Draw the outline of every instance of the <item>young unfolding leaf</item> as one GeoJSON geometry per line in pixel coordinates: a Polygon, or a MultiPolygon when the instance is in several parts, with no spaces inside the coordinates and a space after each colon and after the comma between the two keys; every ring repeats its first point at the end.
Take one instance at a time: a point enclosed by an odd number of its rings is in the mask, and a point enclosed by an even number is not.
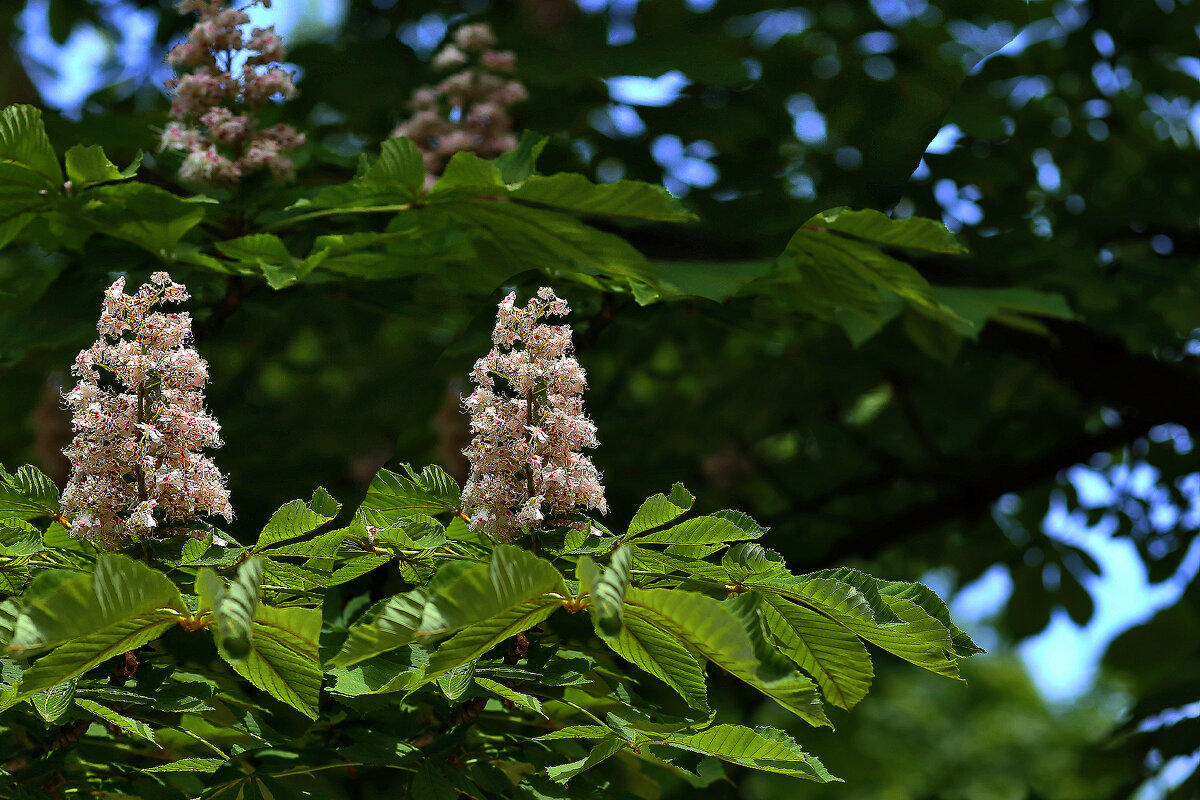
{"type": "Polygon", "coordinates": [[[211,612],[215,623],[213,629],[219,651],[226,660],[242,660],[249,654],[255,610],[257,606],[263,573],[264,563],[262,557],[254,557],[243,562],[239,567],[235,577],[229,587],[212,569],[204,568],[198,573],[196,582],[201,614],[205,611],[211,612]]]}
{"type": "Polygon", "coordinates": [[[602,575],[592,558],[585,556],[578,561],[577,571],[581,593],[590,595],[592,600],[591,615],[597,630],[602,636],[617,636],[621,629],[625,596],[629,586],[629,570],[631,565],[632,549],[622,545],[613,552],[608,569],[602,575]]]}
{"type": "Polygon", "coordinates": [[[119,168],[108,159],[102,147],[98,145],[75,145],[66,152],[65,161],[67,176],[71,183],[73,192],[101,183],[126,180],[135,176],[142,160],[139,152],[133,163],[124,169],[119,168]]]}

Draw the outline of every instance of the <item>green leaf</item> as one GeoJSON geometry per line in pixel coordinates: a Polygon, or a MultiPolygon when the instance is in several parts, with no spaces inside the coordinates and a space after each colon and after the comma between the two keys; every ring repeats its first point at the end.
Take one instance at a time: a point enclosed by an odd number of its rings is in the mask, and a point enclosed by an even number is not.
{"type": "Polygon", "coordinates": [[[300,537],[317,529],[335,517],[340,508],[324,489],[317,489],[310,504],[300,500],[293,500],[277,510],[262,531],[254,548],[256,553],[269,546],[300,537]]]}
{"type": "Polygon", "coordinates": [[[689,706],[704,714],[709,712],[703,661],[699,661],[683,639],[634,613],[624,615],[622,630],[616,635],[602,637],[606,644],[615,652],[639,668],[661,680],[677,692],[689,706]]]}
{"type": "Polygon", "coordinates": [[[874,209],[853,210],[847,207],[840,207],[820,212],[806,222],[805,227],[822,229],[868,241],[878,245],[945,254],[966,254],[968,250],[942,222],[920,217],[894,219],[874,209]]]}
{"type": "Polygon", "coordinates": [[[836,621],[811,609],[787,601],[777,596],[768,595],[762,607],[763,616],[769,631],[778,643],[781,651],[816,680],[826,700],[841,708],[850,709],[866,695],[874,674],[871,659],[857,636],[836,621]]]}
{"type": "Polygon", "coordinates": [[[597,743],[585,758],[565,764],[546,768],[546,774],[557,783],[564,783],[582,772],[599,764],[616,754],[626,747],[628,743],[618,737],[597,743]]]}
{"type": "Polygon", "coordinates": [[[471,686],[475,675],[475,661],[469,661],[439,676],[436,681],[439,688],[447,699],[451,701],[458,701],[471,686]]]}
{"type": "Polygon", "coordinates": [[[192,772],[210,774],[229,762],[219,759],[195,758],[187,758],[151,767],[142,768],[142,771],[153,773],[192,772]]]}
{"type": "Polygon", "coordinates": [[[549,139],[527,129],[522,131],[517,145],[514,149],[500,155],[492,162],[500,172],[501,180],[507,185],[519,184],[533,174],[536,162],[549,139]]]}
{"type": "Polygon", "coordinates": [[[977,339],[988,320],[1037,333],[1046,333],[1045,327],[1034,318],[1038,317],[1071,320],[1076,318],[1066,299],[1060,294],[1017,287],[1007,288],[955,287],[933,287],[938,302],[952,310],[966,322],[950,321],[952,329],[961,336],[977,339]]]}
{"type": "Polygon", "coordinates": [[[299,607],[277,608],[261,605],[257,607],[252,627],[251,647],[246,659],[228,662],[236,672],[254,685],[313,719],[318,717],[317,707],[323,674],[318,653],[318,642],[322,621],[321,610],[299,607]]]}
{"type": "Polygon", "coordinates": [[[38,660],[26,674],[21,686],[21,697],[26,697],[78,676],[106,659],[133,649],[155,638],[187,612],[175,583],[162,574],[125,556],[106,554],[99,557],[94,574],[80,574],[59,583],[45,595],[28,597],[15,623],[12,640],[6,649],[8,655],[29,655],[58,645],[57,651],[38,660]]]}
{"type": "Polygon", "coordinates": [[[581,594],[591,594],[592,604],[591,615],[598,633],[603,636],[615,636],[621,631],[625,596],[629,586],[629,573],[632,557],[632,549],[622,545],[613,552],[609,567],[602,575],[592,558],[585,556],[579,560],[577,568],[581,594]]]}
{"type": "Polygon", "coordinates": [[[252,625],[259,596],[263,572],[264,562],[261,557],[253,557],[241,563],[231,584],[226,588],[223,580],[208,568],[202,568],[197,577],[197,592],[200,598],[200,610],[211,610],[215,623],[214,634],[218,648],[224,658],[231,661],[243,659],[248,655],[251,647],[252,625]]]}
{"type": "Polygon", "coordinates": [[[648,498],[641,506],[632,519],[626,534],[626,538],[648,530],[666,525],[685,513],[692,506],[690,501],[685,506],[673,501],[691,497],[680,484],[676,484],[682,491],[678,493],[673,489],[671,499],[661,493],[648,498]]]}
{"type": "Polygon", "coordinates": [[[881,594],[888,603],[890,598],[897,598],[911,601],[935,619],[948,631],[954,646],[955,653],[962,658],[986,652],[975,644],[968,635],[952,622],[949,611],[944,602],[934,591],[919,583],[891,581],[879,581],[878,586],[881,594]]]}
{"type": "Polygon", "coordinates": [[[946,628],[913,602],[900,598],[888,598],[879,594],[875,579],[854,570],[840,569],[820,572],[794,578],[778,578],[747,582],[746,586],[781,595],[810,607],[834,620],[861,638],[917,666],[948,677],[959,677],[953,643],[946,628]],[[832,574],[856,582],[854,586],[837,579],[832,574]]]}
{"type": "Polygon", "coordinates": [[[549,176],[531,175],[521,184],[507,193],[511,198],[581,214],[619,217],[660,222],[684,222],[699,219],[678,200],[661,185],[631,180],[621,180],[606,184],[596,184],[582,175],[574,173],[557,173],[549,176]]]}
{"type": "Polygon", "coordinates": [[[97,717],[127,733],[157,746],[153,730],[144,722],[123,715],[96,702],[85,699],[76,699],[75,703],[77,707],[97,717]]]}
{"type": "Polygon", "coordinates": [[[156,186],[138,182],[96,186],[87,195],[88,200],[80,215],[97,233],[128,241],[145,249],[159,258],[172,257],[181,237],[202,221],[205,213],[202,205],[187,201],[156,186]]]}
{"type": "Polygon", "coordinates": [[[385,528],[401,519],[421,515],[435,515],[448,512],[457,514],[461,511],[460,490],[454,480],[440,467],[428,466],[418,474],[408,465],[401,465],[408,476],[403,476],[385,469],[380,470],[369,486],[362,507],[369,523],[385,528]]]}
{"type": "Polygon", "coordinates": [[[45,178],[46,182],[57,191],[61,188],[63,177],[56,153],[45,131],[40,110],[30,105],[12,105],[0,110],[0,161],[10,161],[26,166],[45,178]]]}
{"type": "Polygon", "coordinates": [[[729,608],[718,601],[698,593],[677,589],[643,589],[631,588],[627,599],[626,620],[633,615],[681,640],[709,660],[757,689],[813,725],[830,725],[822,710],[815,684],[797,672],[782,675],[772,674],[772,665],[764,665],[756,655],[754,643],[742,622],[729,608]]]}
{"type": "Polygon", "coordinates": [[[477,658],[501,642],[540,623],[561,608],[561,599],[551,595],[544,598],[518,604],[467,627],[440,644],[429,660],[425,680],[429,680],[466,662],[477,658]]]}
{"type": "Polygon", "coordinates": [[[737,725],[717,725],[698,733],[690,734],[672,734],[661,742],[666,745],[718,758],[742,766],[780,774],[823,782],[839,781],[827,772],[819,760],[803,751],[795,741],[783,731],[770,728],[749,728],[737,725]]]}
{"type": "Polygon", "coordinates": [[[453,631],[502,613],[515,606],[534,600],[552,601],[551,593],[557,593],[559,600],[567,594],[561,573],[549,562],[513,545],[501,544],[494,549],[488,566],[480,565],[466,572],[447,586],[434,586],[423,613],[420,636],[431,636],[453,631]]]}
{"type": "Polygon", "coordinates": [[[729,520],[714,516],[703,516],[686,520],[668,529],[656,531],[643,535],[636,535],[636,544],[641,545],[652,544],[697,545],[738,541],[753,538],[761,534],[746,530],[729,520]]]}
{"type": "Polygon", "coordinates": [[[13,474],[6,473],[0,464],[0,517],[12,517],[23,520],[34,519],[40,517],[57,517],[59,512],[59,489],[45,474],[32,465],[24,465],[13,474]]]}
{"type": "Polygon", "coordinates": [[[424,588],[419,588],[392,597],[377,606],[349,629],[349,633],[341,650],[330,662],[330,666],[344,668],[411,643],[416,639],[428,593],[424,588]]]}
{"type": "Polygon", "coordinates": [[[235,239],[218,242],[217,247],[222,254],[243,264],[247,270],[262,273],[272,289],[280,289],[294,284],[315,266],[292,256],[284,242],[277,235],[266,233],[257,233],[235,239]]]}
{"type": "Polygon", "coordinates": [[[446,214],[456,218],[473,240],[477,251],[486,254],[492,268],[508,276],[530,269],[540,269],[556,275],[568,268],[590,275],[635,279],[650,284],[654,279],[645,266],[645,258],[622,237],[600,231],[567,214],[515,204],[476,199],[461,199],[438,207],[446,214]]]}
{"type": "Polygon", "coordinates": [[[532,712],[542,717],[547,718],[540,701],[531,695],[519,692],[497,681],[477,676],[474,680],[478,686],[511,702],[515,705],[532,712]]]}
{"type": "Polygon", "coordinates": [[[361,182],[379,185],[395,185],[403,188],[405,197],[415,197],[424,188],[425,170],[422,154],[414,142],[407,138],[399,137],[385,140],[381,145],[381,155],[366,171],[361,178],[361,182]]]}
{"type": "Polygon", "coordinates": [[[31,703],[41,718],[47,723],[55,723],[74,705],[76,681],[72,680],[52,687],[30,698],[31,703]]]}
{"type": "Polygon", "coordinates": [[[737,584],[749,579],[761,579],[772,575],[787,574],[782,555],[752,542],[743,542],[732,547],[723,555],[721,563],[731,582],[737,584]]]}
{"type": "Polygon", "coordinates": [[[135,176],[141,161],[140,152],[132,165],[122,170],[109,160],[101,146],[97,145],[86,146],[82,145],[75,145],[68,150],[65,157],[66,171],[74,192],[96,184],[126,180],[135,176]]]}

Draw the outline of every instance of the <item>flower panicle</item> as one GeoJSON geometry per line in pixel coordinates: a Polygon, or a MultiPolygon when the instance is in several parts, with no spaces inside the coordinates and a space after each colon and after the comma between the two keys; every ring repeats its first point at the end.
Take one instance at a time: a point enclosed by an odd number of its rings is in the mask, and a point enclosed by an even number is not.
{"type": "Polygon", "coordinates": [[[579,451],[597,446],[596,427],[584,413],[582,396],[587,384],[585,371],[574,357],[570,325],[543,322],[543,318],[567,316],[569,305],[546,286],[523,307],[517,306],[515,292],[501,300],[492,337],[495,347],[474,365],[471,378],[477,388],[462,401],[471,418],[472,441],[464,451],[472,469],[461,499],[472,529],[487,533],[502,541],[511,541],[526,531],[539,529],[548,521],[564,521],[579,508],[608,512],[600,475],[590,458],[579,451]]]}
{"type": "Polygon", "coordinates": [[[71,369],[78,383],[62,397],[72,416],[74,438],[65,451],[73,471],[61,498],[64,515],[70,518],[72,533],[107,549],[118,549],[167,525],[186,525],[202,516],[215,515],[231,521],[233,514],[224,478],[201,449],[221,446],[218,423],[204,408],[203,387],[208,377],[207,364],[192,346],[192,319],[186,312],[165,313],[153,309],[164,303],[182,303],[189,298],[186,287],[173,281],[167,272],[157,272],[133,294],[125,294],[125,277],[119,278],[105,292],[96,343],[78,354],[71,369]]]}
{"type": "Polygon", "coordinates": [[[527,98],[528,94],[523,84],[511,77],[516,68],[516,57],[512,52],[495,49],[497,39],[487,24],[477,23],[460,27],[449,42],[433,58],[433,67],[441,71],[457,70],[435,85],[418,88],[412,96],[413,115],[394,130],[393,135],[411,138],[423,154],[428,184],[434,182],[452,154],[461,151],[473,152],[485,158],[493,158],[516,147],[509,107],[527,98]]]}
{"type": "Polygon", "coordinates": [[[283,42],[273,27],[252,29],[248,36],[242,28],[251,21],[245,10],[258,4],[270,8],[270,0],[254,0],[245,8],[228,8],[223,0],[183,0],[176,5],[180,13],[196,12],[197,20],[186,39],[167,54],[168,63],[180,70],[190,70],[165,84],[174,91],[170,121],[161,135],[160,149],[185,154],[179,173],[181,179],[215,185],[233,185],[255,170],[266,169],[276,178],[289,178],[295,167],[287,155],[305,143],[305,136],[284,123],[260,130],[253,114],[273,98],[292,99],[297,93],[292,74],[278,65],[287,57],[283,42]]]}

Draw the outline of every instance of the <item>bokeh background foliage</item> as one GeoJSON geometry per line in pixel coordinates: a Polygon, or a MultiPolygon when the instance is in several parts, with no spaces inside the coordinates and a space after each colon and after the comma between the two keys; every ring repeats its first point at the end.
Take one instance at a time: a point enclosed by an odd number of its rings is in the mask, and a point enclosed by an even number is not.
{"type": "MultiPolygon", "coordinates": [[[[194,291],[200,350],[213,366],[209,398],[229,444],[217,454],[239,513],[232,532],[257,531],[277,506],[322,484],[351,508],[386,461],[438,462],[461,478],[465,426],[456,402],[471,361],[484,350],[499,290],[551,282],[572,301],[613,515],[626,519],[645,495],[682,479],[708,509],[741,507],[772,528],[772,544],[802,569],[848,564],[906,580],[924,576],[973,615],[992,657],[964,665],[969,690],[878,666],[877,689],[853,715],[834,714],[838,735],[810,734],[805,742],[847,785],[786,787],[800,796],[1061,798],[1193,793],[1200,621],[1195,612],[1199,480],[1190,433],[1200,412],[1200,309],[1195,170],[1200,133],[1196,8],[1191,3],[933,3],[905,0],[779,6],[719,1],[275,2],[289,30],[302,96],[274,112],[308,133],[297,182],[188,205],[196,224],[151,244],[139,233],[113,238],[123,212],[66,208],[62,224],[27,227],[0,255],[0,453],[66,477],[58,451],[68,434],[56,397],[74,352],[92,339],[97,295],[117,271],[141,277],[160,266],[165,242],[171,271],[194,291]],[[352,178],[360,153],[378,154],[415,88],[433,78],[427,57],[457,19],[487,18],[517,60],[531,99],[516,108],[518,128],[547,136],[537,171],[664,183],[682,199],[639,221],[613,214],[554,217],[598,246],[596,261],[482,234],[461,209],[506,189],[470,173],[457,211],[419,221],[423,236],[377,240],[303,275],[321,235],[407,231],[404,215],[293,226],[276,209],[352,178]],[[813,215],[840,205],[943,220],[956,236],[880,223],[869,215],[813,215]],[[284,239],[280,251],[222,244],[271,226],[284,239]],[[829,239],[871,268],[872,281],[846,280],[829,239]],[[904,239],[877,248],[871,231],[904,239]],[[856,236],[828,233],[841,220],[856,236]]],[[[161,54],[187,23],[162,3],[43,0],[1,14],[0,104],[37,104],[59,159],[72,143],[97,144],[121,168],[148,151],[137,180],[160,191],[108,189],[136,215],[163,210],[163,195],[194,195],[152,151],[166,117],[161,54]]],[[[707,791],[765,797],[784,789],[757,778],[707,791]]],[[[723,710],[770,724],[773,711],[747,709],[730,685],[723,710]]]]}

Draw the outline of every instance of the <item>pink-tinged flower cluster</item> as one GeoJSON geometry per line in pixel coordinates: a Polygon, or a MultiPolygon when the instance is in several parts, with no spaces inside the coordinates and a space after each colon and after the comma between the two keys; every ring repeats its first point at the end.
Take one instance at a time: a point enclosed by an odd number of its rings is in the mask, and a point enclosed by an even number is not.
{"type": "Polygon", "coordinates": [[[515,306],[515,292],[501,302],[492,338],[496,346],[473,366],[472,380],[478,387],[463,402],[471,418],[472,441],[464,452],[470,463],[471,473],[461,499],[471,527],[506,542],[543,525],[546,519],[565,522],[565,517],[581,507],[608,512],[598,470],[580,449],[597,447],[596,426],[584,415],[582,394],[586,386],[586,374],[572,354],[571,326],[540,323],[541,318],[569,314],[567,303],[545,287],[523,308],[515,306]]]}
{"type": "Polygon", "coordinates": [[[72,533],[108,549],[117,549],[140,537],[211,514],[232,520],[232,510],[224,480],[211,459],[198,452],[203,448],[220,446],[219,425],[204,409],[203,387],[208,377],[207,364],[190,345],[192,320],[187,313],[164,313],[150,310],[163,302],[180,303],[189,297],[183,285],[173,282],[166,272],[158,272],[132,296],[124,293],[125,279],[121,277],[106,291],[98,327],[100,337],[91,347],[80,352],[72,368],[79,383],[63,396],[71,412],[75,436],[64,452],[71,461],[72,475],[61,497],[64,514],[70,518],[72,533]]]}
{"type": "Polygon", "coordinates": [[[469,151],[489,159],[516,147],[508,107],[527,98],[525,86],[510,77],[515,69],[515,56],[511,52],[495,50],[496,38],[487,24],[473,24],[459,28],[450,42],[435,55],[432,65],[439,70],[458,70],[435,86],[422,87],[414,92],[411,103],[415,115],[395,129],[393,135],[411,138],[423,153],[428,183],[434,182],[451,155],[460,151],[469,151]]]}
{"type": "MultiPolygon", "coordinates": [[[[234,185],[247,174],[266,168],[275,178],[287,178],[293,174],[293,162],[285,156],[305,143],[305,137],[289,125],[281,124],[259,130],[253,113],[273,98],[291,99],[297,94],[292,75],[277,65],[286,55],[281,39],[272,28],[254,28],[247,37],[241,28],[251,21],[244,8],[227,8],[223,0],[183,0],[177,4],[180,13],[197,12],[199,16],[186,41],[172,48],[166,59],[172,66],[191,71],[167,82],[167,87],[174,90],[170,122],[162,133],[160,149],[185,154],[179,173],[182,179],[216,185],[234,185]]],[[[269,8],[270,0],[253,0],[246,8],[261,4],[269,8]]]]}

